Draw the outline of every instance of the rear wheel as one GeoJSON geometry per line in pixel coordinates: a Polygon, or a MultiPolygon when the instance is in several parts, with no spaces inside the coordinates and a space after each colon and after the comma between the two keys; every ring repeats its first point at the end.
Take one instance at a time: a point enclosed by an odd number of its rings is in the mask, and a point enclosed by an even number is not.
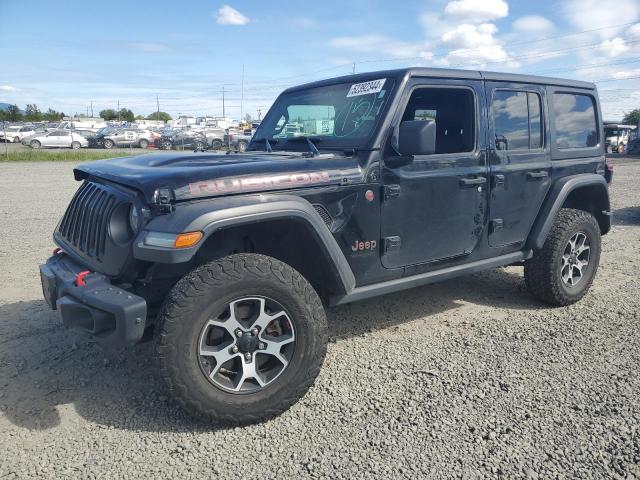
{"type": "Polygon", "coordinates": [[[13,138],[13,143],[20,143],[20,137],[17,136],[13,138]]]}
{"type": "Polygon", "coordinates": [[[240,152],[245,152],[247,147],[247,142],[243,141],[239,141],[238,144],[237,150],[240,152]]]}
{"type": "Polygon", "coordinates": [[[37,140],[32,140],[30,143],[31,148],[36,149],[42,148],[41,147],[41,142],[37,140]]]}
{"type": "Polygon", "coordinates": [[[172,143],[169,141],[163,141],[161,145],[162,149],[165,150],[171,150],[172,146],[172,143]]]}
{"type": "Polygon", "coordinates": [[[81,146],[80,142],[74,141],[73,141],[71,145],[72,149],[77,150],[81,148],[81,146]]]}
{"type": "Polygon", "coordinates": [[[318,296],[306,279],[291,267],[273,258],[251,254],[239,254],[205,264],[184,277],[177,283],[164,305],[159,319],[157,347],[161,371],[174,398],[188,413],[214,423],[237,424],[252,423],[278,415],[300,399],[313,383],[325,356],[327,340],[327,326],[324,311],[318,296]]]}
{"type": "Polygon", "coordinates": [[[212,149],[220,149],[223,145],[222,141],[218,140],[213,140],[211,146],[212,149]]]}
{"type": "Polygon", "coordinates": [[[139,146],[140,148],[144,149],[148,148],[149,144],[149,143],[146,139],[142,139],[141,141],[140,139],[139,146]]]}
{"type": "Polygon", "coordinates": [[[577,301],[585,295],[593,282],[598,266],[601,249],[601,238],[599,225],[594,217],[588,212],[565,208],[560,211],[542,249],[535,252],[533,258],[525,262],[524,274],[527,287],[534,296],[550,304],[561,306],[568,305],[577,301]]]}
{"type": "Polygon", "coordinates": [[[108,139],[106,139],[103,144],[105,149],[111,149],[114,147],[114,143],[112,140],[108,139]]]}

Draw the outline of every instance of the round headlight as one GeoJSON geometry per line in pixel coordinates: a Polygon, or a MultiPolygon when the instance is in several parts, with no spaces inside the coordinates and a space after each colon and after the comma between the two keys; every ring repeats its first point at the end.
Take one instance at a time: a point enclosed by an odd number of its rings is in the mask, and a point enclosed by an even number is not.
{"type": "Polygon", "coordinates": [[[131,205],[129,211],[129,225],[134,236],[138,233],[140,225],[140,215],[138,209],[135,205],[131,205]]]}

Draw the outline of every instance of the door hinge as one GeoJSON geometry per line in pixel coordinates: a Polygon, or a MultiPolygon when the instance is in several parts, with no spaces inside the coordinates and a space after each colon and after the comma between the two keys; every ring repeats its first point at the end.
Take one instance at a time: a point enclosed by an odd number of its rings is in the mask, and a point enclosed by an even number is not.
{"type": "Polygon", "coordinates": [[[384,240],[384,252],[386,253],[390,253],[399,250],[401,246],[401,238],[398,236],[393,236],[389,237],[385,237],[384,240]]]}
{"type": "Polygon", "coordinates": [[[499,218],[497,219],[492,219],[490,222],[490,233],[494,233],[502,229],[503,227],[503,220],[499,218]]]}
{"type": "Polygon", "coordinates": [[[397,198],[400,196],[401,189],[400,185],[394,184],[390,184],[392,185],[385,185],[384,188],[384,200],[386,201],[397,198]]]}

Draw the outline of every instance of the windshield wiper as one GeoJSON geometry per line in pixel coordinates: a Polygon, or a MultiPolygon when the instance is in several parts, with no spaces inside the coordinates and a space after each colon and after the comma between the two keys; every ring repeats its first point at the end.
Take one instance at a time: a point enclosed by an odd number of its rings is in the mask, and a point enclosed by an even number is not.
{"type": "Polygon", "coordinates": [[[271,153],[273,152],[272,148],[272,144],[277,144],[278,140],[273,138],[270,142],[266,137],[264,138],[257,138],[252,140],[252,143],[264,142],[265,144],[265,152],[271,153]]]}
{"type": "Polygon", "coordinates": [[[286,141],[293,143],[306,142],[309,148],[309,153],[311,157],[319,155],[320,153],[318,149],[315,144],[320,142],[323,140],[319,138],[312,138],[305,136],[297,136],[295,137],[287,138],[286,141]]]}

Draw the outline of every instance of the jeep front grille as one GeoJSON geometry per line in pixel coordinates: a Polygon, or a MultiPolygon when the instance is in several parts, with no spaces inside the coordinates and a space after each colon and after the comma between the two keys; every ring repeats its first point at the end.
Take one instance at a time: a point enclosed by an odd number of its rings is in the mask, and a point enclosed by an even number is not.
{"type": "Polygon", "coordinates": [[[105,253],[105,243],[108,232],[108,224],[110,216],[117,203],[116,197],[103,185],[86,181],[76,193],[68,207],[58,227],[58,232],[64,241],[90,257],[100,261],[105,253]]]}

